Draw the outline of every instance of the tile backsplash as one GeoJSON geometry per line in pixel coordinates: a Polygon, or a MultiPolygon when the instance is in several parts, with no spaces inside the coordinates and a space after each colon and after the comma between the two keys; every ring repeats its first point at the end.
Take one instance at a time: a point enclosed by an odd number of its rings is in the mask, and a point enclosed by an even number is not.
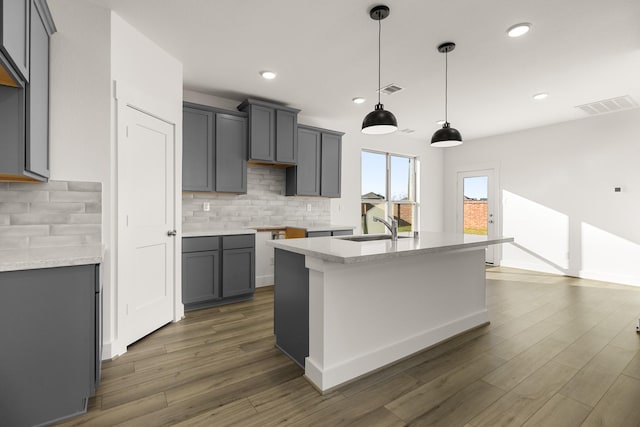
{"type": "Polygon", "coordinates": [[[32,183],[0,182],[0,250],[9,250],[63,246],[75,246],[101,244],[101,204],[102,198],[101,183],[62,181],[50,181],[46,183],[32,183]]]}
{"type": "Polygon", "coordinates": [[[183,217],[183,225],[185,230],[204,228],[223,229],[232,229],[261,226],[308,226],[330,224],[330,199],[318,197],[284,197],[286,169],[276,167],[257,165],[248,165],[247,194],[203,193],[182,193],[183,205],[182,211],[183,217]],[[210,208],[209,212],[204,210],[204,203],[209,203],[210,208]]]}

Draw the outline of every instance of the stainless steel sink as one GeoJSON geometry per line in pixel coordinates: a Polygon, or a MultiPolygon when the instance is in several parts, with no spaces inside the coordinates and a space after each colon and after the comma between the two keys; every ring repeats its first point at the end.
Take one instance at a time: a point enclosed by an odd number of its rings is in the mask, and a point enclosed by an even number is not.
{"type": "MultiPolygon", "coordinates": [[[[356,236],[342,237],[339,239],[346,240],[356,242],[379,241],[380,240],[391,240],[391,235],[358,235],[356,236]]],[[[410,237],[408,236],[398,236],[399,239],[410,237]]]]}

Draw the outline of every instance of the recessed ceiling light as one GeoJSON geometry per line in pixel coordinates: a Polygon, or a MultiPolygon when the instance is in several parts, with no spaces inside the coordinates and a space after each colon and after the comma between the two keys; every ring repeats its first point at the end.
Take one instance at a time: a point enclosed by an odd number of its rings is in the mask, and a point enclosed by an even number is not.
{"type": "Polygon", "coordinates": [[[534,95],[533,94],[533,99],[536,100],[542,100],[548,97],[549,94],[545,92],[541,92],[543,93],[538,93],[534,95]]]}
{"type": "Polygon", "coordinates": [[[445,122],[445,120],[438,120],[435,122],[439,125],[443,125],[445,122]]]}
{"type": "Polygon", "coordinates": [[[276,73],[272,71],[261,71],[260,74],[264,79],[271,80],[275,78],[276,77],[276,73]]]}
{"type": "Polygon", "coordinates": [[[520,23],[512,26],[507,29],[507,34],[508,36],[513,38],[522,36],[527,33],[528,33],[531,27],[531,23],[520,23]]]}
{"type": "Polygon", "coordinates": [[[365,102],[366,100],[365,98],[361,97],[356,97],[352,99],[352,102],[356,104],[361,104],[365,102]]]}

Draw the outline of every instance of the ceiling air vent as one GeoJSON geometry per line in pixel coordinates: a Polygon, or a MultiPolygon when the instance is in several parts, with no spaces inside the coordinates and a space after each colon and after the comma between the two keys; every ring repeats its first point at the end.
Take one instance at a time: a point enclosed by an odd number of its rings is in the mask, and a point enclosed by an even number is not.
{"type": "Polygon", "coordinates": [[[581,105],[575,107],[585,112],[590,115],[595,115],[609,113],[629,109],[638,108],[638,103],[628,95],[609,99],[581,105]]]}
{"type": "Polygon", "coordinates": [[[414,129],[406,128],[405,129],[401,129],[399,132],[405,133],[408,134],[414,133],[415,131],[414,129]]]}
{"type": "Polygon", "coordinates": [[[404,89],[404,88],[396,84],[393,83],[381,88],[379,92],[383,94],[390,95],[391,95],[400,91],[404,89]]]}

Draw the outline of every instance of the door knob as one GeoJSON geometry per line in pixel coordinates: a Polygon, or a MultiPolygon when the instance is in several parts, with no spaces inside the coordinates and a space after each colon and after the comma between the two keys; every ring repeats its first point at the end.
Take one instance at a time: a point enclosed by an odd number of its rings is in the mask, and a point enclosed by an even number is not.
{"type": "Polygon", "coordinates": [[[174,236],[178,233],[177,232],[176,230],[170,230],[172,231],[168,231],[167,234],[169,236],[174,236]]]}

